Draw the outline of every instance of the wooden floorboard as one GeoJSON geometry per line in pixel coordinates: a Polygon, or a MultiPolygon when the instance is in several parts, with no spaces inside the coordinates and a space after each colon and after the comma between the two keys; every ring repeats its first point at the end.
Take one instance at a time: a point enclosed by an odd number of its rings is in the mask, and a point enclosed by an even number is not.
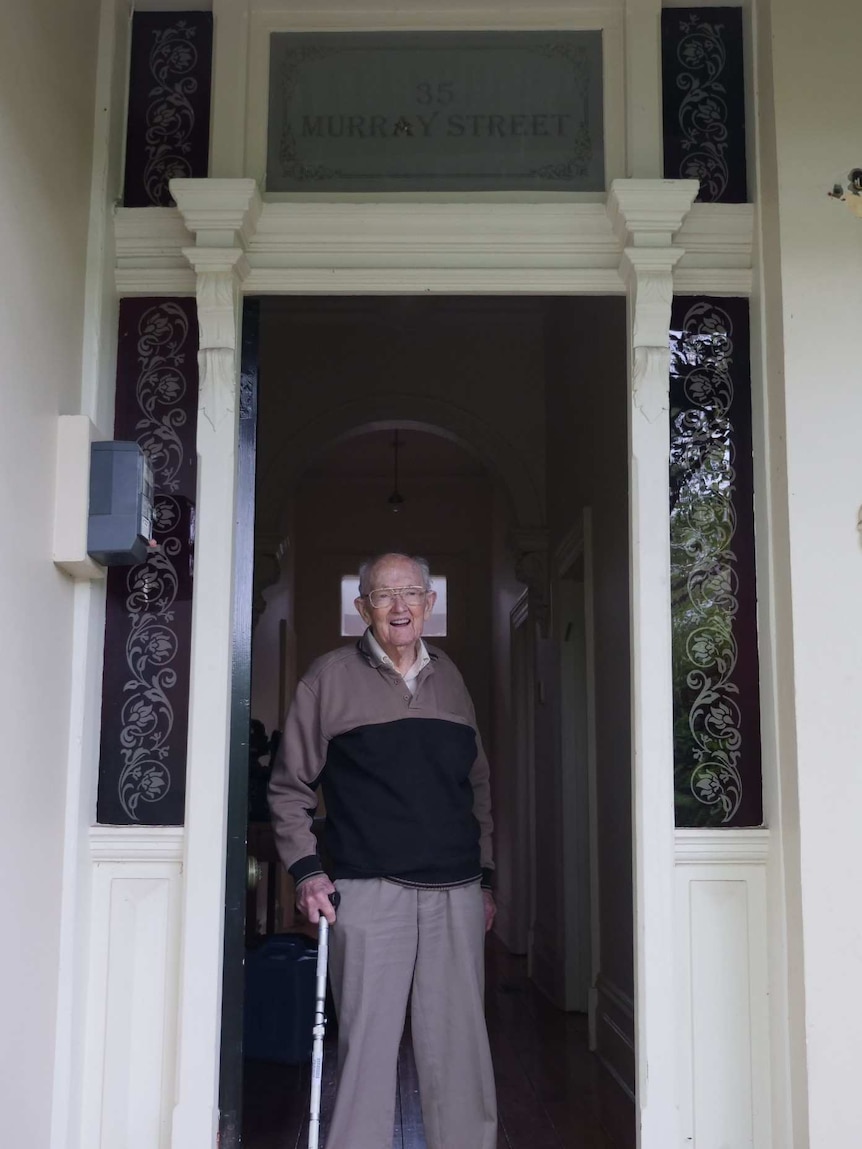
{"type": "Polygon", "coordinates": [[[521,1036],[512,1032],[512,1022],[517,1023],[516,1012],[504,1002],[502,1008],[489,996],[487,1009],[489,1037],[497,1087],[498,1109],[498,1121],[511,1146],[517,1149],[528,1146],[532,1149],[561,1149],[561,1144],[530,1078],[525,1072],[519,1053],[521,1036]]]}
{"type": "MultiPolygon", "coordinates": [[[[552,1006],[527,979],[524,959],[511,956],[493,941],[489,946],[486,1001],[489,1033],[497,1083],[499,1118],[497,1149],[615,1149],[599,1125],[596,1063],[587,1048],[587,1027],[584,1015],[566,1014],[552,1006]]],[[[303,1149],[307,1144],[309,1081],[309,1066],[288,1066],[258,1061],[246,1063],[243,1130],[243,1149],[303,1149]]],[[[393,1149],[427,1149],[422,1121],[417,1074],[408,1029],[400,1051],[393,1149]]],[[[335,1094],[337,1044],[333,1035],[327,1037],[322,1096],[322,1145],[335,1094]]]]}

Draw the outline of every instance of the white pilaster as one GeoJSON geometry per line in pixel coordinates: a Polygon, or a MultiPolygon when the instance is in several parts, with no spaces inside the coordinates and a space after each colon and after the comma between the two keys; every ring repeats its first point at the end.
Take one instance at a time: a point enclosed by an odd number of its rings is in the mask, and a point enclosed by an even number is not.
{"type": "Polygon", "coordinates": [[[626,133],[626,171],[631,177],[646,178],[659,178],[663,171],[662,130],[661,45],[661,0],[625,0],[626,133]]]}
{"type": "Polygon", "coordinates": [[[212,7],[214,22],[211,134],[209,171],[215,178],[239,178],[244,174],[246,99],[248,60],[249,0],[213,0],[212,7]]]}
{"type": "Polygon", "coordinates": [[[667,1149],[678,1142],[677,1094],[675,1076],[675,989],[671,946],[674,935],[674,817],[669,536],[669,331],[673,290],[672,271],[684,251],[672,243],[698,191],[697,181],[626,180],[613,182],[607,206],[611,221],[624,246],[620,270],[628,290],[630,387],[629,422],[630,464],[629,502],[632,687],[632,815],[634,827],[635,975],[638,1149],[667,1149]]]}
{"type": "Polygon", "coordinates": [[[256,223],[260,201],[253,180],[173,180],[170,187],[188,228],[197,235],[197,245],[183,250],[195,273],[200,335],[199,353],[200,389],[197,432],[198,472],[187,773],[177,1087],[171,1142],[174,1149],[213,1149],[217,1141],[227,797],[228,784],[239,362],[240,286],[247,269],[243,247],[256,223]]]}

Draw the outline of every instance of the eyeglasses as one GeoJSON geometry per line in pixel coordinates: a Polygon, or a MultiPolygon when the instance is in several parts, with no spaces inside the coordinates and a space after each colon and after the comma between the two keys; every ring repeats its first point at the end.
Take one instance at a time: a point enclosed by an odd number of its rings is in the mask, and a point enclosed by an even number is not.
{"type": "Polygon", "coordinates": [[[423,602],[427,593],[425,587],[413,586],[397,588],[379,588],[369,592],[365,597],[374,609],[391,607],[397,598],[400,598],[403,603],[408,606],[414,606],[423,602]]]}

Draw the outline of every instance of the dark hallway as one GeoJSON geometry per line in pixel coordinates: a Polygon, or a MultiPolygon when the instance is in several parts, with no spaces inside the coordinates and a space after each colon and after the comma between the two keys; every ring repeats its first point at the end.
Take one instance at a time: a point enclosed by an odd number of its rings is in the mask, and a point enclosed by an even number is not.
{"type": "MultiPolygon", "coordinates": [[[[313,659],[356,638],[355,573],[364,556],[390,549],[426,556],[444,607],[429,637],[464,673],[491,762],[494,803],[497,919],[488,947],[486,1005],[499,1108],[498,1148],[525,1149],[633,1145],[634,1046],[631,1036],[631,895],[628,724],[618,685],[628,674],[625,425],[619,407],[626,377],[614,353],[624,312],[616,300],[322,299],[261,300],[259,348],[261,382],[256,467],[251,714],[263,731],[259,764],[266,770],[268,734],[282,731],[298,679],[313,659]]],[[[242,1045],[234,1041],[230,1074],[246,1149],[305,1149],[310,1066],[248,1059],[240,1089],[242,1045]]],[[[249,804],[247,855],[263,878],[245,896],[246,959],[266,937],[308,930],[294,909],[294,884],[277,859],[266,805],[264,773],[254,768],[260,802],[249,804]]],[[[422,1149],[426,1144],[410,1040],[402,1043],[393,1149],[422,1149]]],[[[323,1097],[323,1145],[334,1091],[337,1046],[330,1034],[323,1097]]]]}
{"type": "MultiPolygon", "coordinates": [[[[599,1126],[594,1060],[587,1050],[587,1020],[583,1014],[564,1013],[553,1007],[526,977],[526,958],[513,957],[493,937],[488,943],[486,1000],[488,1024],[497,1085],[499,1114],[498,1149],[613,1149],[599,1126]]],[[[259,1061],[246,1063],[243,1149],[305,1149],[308,1133],[309,1065],[291,1066],[259,1061]]],[[[393,1149],[426,1149],[416,1074],[409,1037],[405,1036],[401,1049],[393,1149]]],[[[336,1041],[329,1040],[324,1067],[322,1114],[324,1145],[327,1115],[333,1098],[336,1068],[336,1041]]]]}

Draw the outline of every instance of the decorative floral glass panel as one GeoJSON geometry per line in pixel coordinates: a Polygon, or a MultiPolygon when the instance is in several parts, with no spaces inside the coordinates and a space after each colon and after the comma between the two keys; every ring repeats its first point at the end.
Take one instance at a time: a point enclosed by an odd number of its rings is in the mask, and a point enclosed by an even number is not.
{"type": "Polygon", "coordinates": [[[762,823],[762,800],[754,536],[748,303],[743,299],[675,297],[671,328],[670,427],[670,516],[673,659],[675,805],[678,826],[756,826],[762,823]]]}
{"type": "Polygon", "coordinates": [[[209,12],[193,11],[137,12],[133,16],[126,148],[126,159],[123,203],[128,207],[173,205],[168,183],[172,177],[207,177],[208,169],[213,17],[209,12]]]}
{"type": "Polygon", "coordinates": [[[664,8],[662,18],[664,175],[668,178],[692,178],[700,180],[700,202],[745,202],[747,198],[745,103],[742,9],[737,7],[703,8],[664,8]]]}
{"type": "Polygon", "coordinates": [[[97,813],[99,823],[175,825],[183,824],[187,740],[196,473],[197,365],[198,331],[194,299],[123,299],[120,310],[115,430],[117,440],[137,440],[154,469],[154,537],[158,545],[146,562],[135,566],[111,568],[108,573],[100,764],[97,813]]]}

